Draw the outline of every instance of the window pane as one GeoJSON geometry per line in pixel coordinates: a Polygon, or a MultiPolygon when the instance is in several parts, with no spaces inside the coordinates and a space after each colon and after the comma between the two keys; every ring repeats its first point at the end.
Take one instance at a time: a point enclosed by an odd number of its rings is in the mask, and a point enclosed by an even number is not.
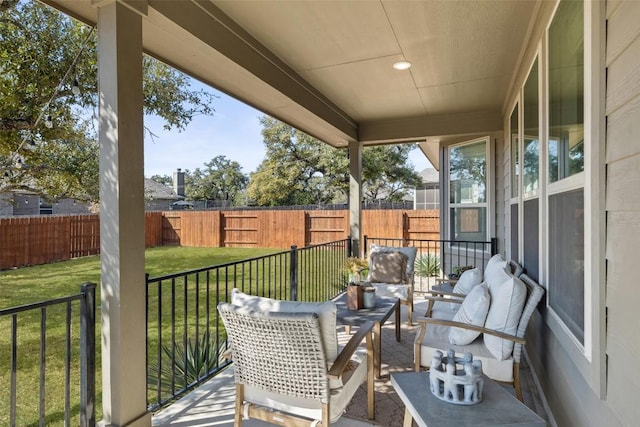
{"type": "Polygon", "coordinates": [[[549,181],[553,182],[583,171],[584,165],[584,108],[583,103],[584,81],[584,28],[584,7],[582,2],[562,1],[549,29],[549,181]]]}
{"type": "Polygon", "coordinates": [[[511,204],[511,259],[519,262],[519,230],[518,226],[519,222],[518,213],[518,203],[511,204]]]}
{"type": "Polygon", "coordinates": [[[519,154],[519,141],[518,136],[519,132],[518,123],[518,105],[517,103],[511,115],[510,122],[511,146],[511,197],[517,197],[519,192],[519,177],[520,173],[519,154]]]}
{"type": "Polygon", "coordinates": [[[538,61],[536,60],[528,77],[524,87],[524,144],[523,153],[524,157],[523,164],[523,190],[525,193],[537,190],[539,186],[539,153],[540,149],[539,136],[539,120],[538,116],[539,112],[538,71],[538,61]]]}
{"type": "Polygon", "coordinates": [[[549,280],[548,289],[550,305],[580,342],[584,344],[584,189],[572,191],[553,195],[549,197],[549,280]]]}
{"type": "Polygon", "coordinates": [[[450,159],[450,203],[486,203],[486,141],[483,141],[459,147],[454,147],[449,149],[450,159]]]}
{"type": "Polygon", "coordinates": [[[523,265],[528,276],[539,282],[539,207],[538,199],[531,199],[524,202],[524,206],[523,213],[524,217],[523,222],[523,265]]]}
{"type": "Polygon", "coordinates": [[[465,241],[487,241],[486,224],[487,224],[486,215],[486,207],[470,208],[464,208],[460,207],[450,209],[451,236],[452,240],[465,241]]]}

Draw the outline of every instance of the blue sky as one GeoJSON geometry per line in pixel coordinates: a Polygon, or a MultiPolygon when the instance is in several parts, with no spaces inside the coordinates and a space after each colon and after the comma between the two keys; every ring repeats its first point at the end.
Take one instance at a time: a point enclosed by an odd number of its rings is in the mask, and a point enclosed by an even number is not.
{"type": "MultiPolygon", "coordinates": [[[[149,177],[156,174],[171,176],[177,168],[193,170],[197,168],[203,168],[204,163],[221,154],[241,164],[245,174],[255,171],[264,158],[265,152],[259,119],[263,114],[255,109],[209,87],[208,91],[218,96],[214,101],[215,112],[213,116],[197,116],[182,133],[175,130],[165,131],[162,126],[164,121],[154,116],[145,116],[145,126],[158,136],[153,139],[145,134],[145,176],[149,177]]],[[[417,172],[431,165],[417,148],[410,155],[410,160],[417,172]]],[[[206,87],[193,79],[191,89],[197,89],[206,87]]]]}

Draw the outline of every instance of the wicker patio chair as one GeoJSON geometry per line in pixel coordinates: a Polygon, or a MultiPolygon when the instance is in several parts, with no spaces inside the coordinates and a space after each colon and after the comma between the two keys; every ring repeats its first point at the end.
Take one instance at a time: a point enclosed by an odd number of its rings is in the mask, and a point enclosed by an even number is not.
{"type": "Polygon", "coordinates": [[[369,254],[369,261],[368,274],[365,281],[370,282],[375,288],[377,296],[391,298],[399,298],[401,304],[407,306],[407,321],[410,326],[413,322],[413,316],[414,270],[414,266],[417,253],[417,247],[388,247],[372,244],[369,254]],[[391,255],[396,254],[402,254],[406,259],[406,263],[403,271],[397,271],[391,267],[390,259],[381,259],[386,255],[391,255]]]}
{"type": "Polygon", "coordinates": [[[373,347],[371,339],[372,323],[359,328],[332,364],[328,360],[324,346],[320,322],[322,317],[312,312],[260,311],[249,307],[222,303],[217,307],[226,329],[234,363],[236,392],[234,426],[241,426],[243,418],[247,419],[254,418],[279,425],[294,426],[328,426],[340,418],[359,386],[366,380],[368,396],[368,416],[374,418],[373,384],[373,347]],[[356,352],[364,339],[367,344],[367,351],[356,352]]]}

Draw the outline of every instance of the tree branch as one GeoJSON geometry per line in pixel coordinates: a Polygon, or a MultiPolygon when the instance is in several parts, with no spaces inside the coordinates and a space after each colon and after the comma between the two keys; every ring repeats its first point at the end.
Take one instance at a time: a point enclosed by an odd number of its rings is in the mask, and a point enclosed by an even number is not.
{"type": "Polygon", "coordinates": [[[0,130],[5,131],[9,131],[26,130],[31,129],[31,121],[26,118],[0,118],[0,130]]]}

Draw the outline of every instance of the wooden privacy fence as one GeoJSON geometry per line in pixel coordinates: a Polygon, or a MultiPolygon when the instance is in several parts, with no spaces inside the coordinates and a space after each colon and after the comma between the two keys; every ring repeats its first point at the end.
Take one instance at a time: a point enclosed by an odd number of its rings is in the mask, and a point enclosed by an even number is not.
{"type": "MultiPolygon", "coordinates": [[[[291,244],[300,247],[344,239],[349,236],[349,212],[345,210],[241,210],[237,211],[182,211],[150,212],[145,214],[145,247],[176,245],[198,247],[245,247],[290,248],[291,244]]],[[[50,216],[0,219],[0,270],[29,265],[42,264],[100,253],[99,215],[74,215],[70,216],[50,216]]],[[[439,210],[363,210],[362,215],[362,234],[392,238],[439,240],[439,210]]]]}
{"type": "MultiPolygon", "coordinates": [[[[96,254],[100,253],[100,232],[99,215],[69,215],[65,216],[47,216],[0,219],[0,270],[31,265],[43,264],[96,254]]],[[[145,238],[147,247],[162,245],[162,214],[158,212],[145,213],[145,238]]]]}

